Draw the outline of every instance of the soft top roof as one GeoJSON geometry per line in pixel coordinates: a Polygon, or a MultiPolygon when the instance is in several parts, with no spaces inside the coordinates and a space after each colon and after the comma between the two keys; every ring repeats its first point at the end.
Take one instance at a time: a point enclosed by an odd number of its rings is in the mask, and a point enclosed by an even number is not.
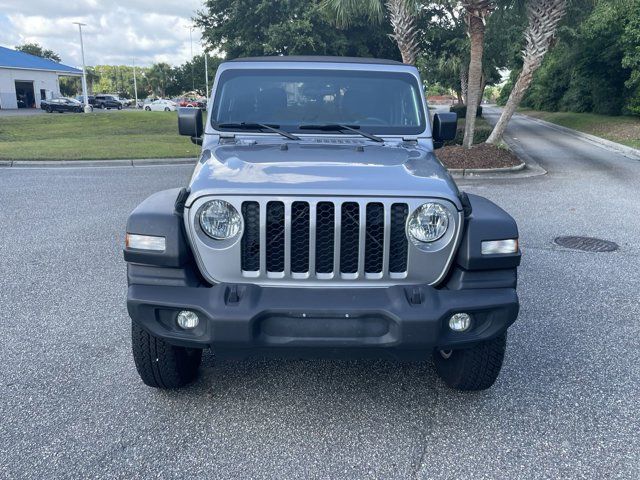
{"type": "Polygon", "coordinates": [[[242,57],[229,60],[227,62],[294,62],[337,63],[371,64],[394,65],[406,65],[401,62],[393,60],[372,58],[358,57],[324,56],[266,56],[262,57],[242,57]]]}

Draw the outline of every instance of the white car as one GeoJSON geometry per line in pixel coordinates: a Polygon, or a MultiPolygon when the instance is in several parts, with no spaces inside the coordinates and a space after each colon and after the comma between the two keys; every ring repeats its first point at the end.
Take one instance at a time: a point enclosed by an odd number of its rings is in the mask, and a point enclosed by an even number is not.
{"type": "Polygon", "coordinates": [[[152,102],[148,104],[144,107],[146,111],[176,111],[177,107],[176,103],[170,100],[159,99],[152,102]]]}

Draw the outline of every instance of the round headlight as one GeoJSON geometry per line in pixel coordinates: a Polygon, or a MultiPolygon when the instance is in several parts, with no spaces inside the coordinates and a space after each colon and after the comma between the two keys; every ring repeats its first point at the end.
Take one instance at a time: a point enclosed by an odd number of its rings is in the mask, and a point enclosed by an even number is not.
{"type": "Polygon", "coordinates": [[[435,241],[439,239],[446,233],[449,223],[449,218],[447,210],[441,205],[437,203],[426,203],[417,208],[410,217],[408,224],[408,232],[411,237],[417,241],[426,243],[435,241]]]}
{"type": "Polygon", "coordinates": [[[233,237],[237,235],[241,228],[242,221],[238,212],[234,206],[227,202],[222,200],[213,200],[206,203],[202,208],[199,215],[199,220],[202,230],[209,236],[217,240],[225,240],[233,237]]]}

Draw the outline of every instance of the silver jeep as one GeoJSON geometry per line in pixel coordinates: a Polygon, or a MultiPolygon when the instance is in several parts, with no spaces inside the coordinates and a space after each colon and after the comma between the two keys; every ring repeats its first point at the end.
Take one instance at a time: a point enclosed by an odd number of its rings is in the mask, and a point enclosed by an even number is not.
{"type": "Polygon", "coordinates": [[[322,57],[239,58],[219,66],[205,122],[200,109],[179,109],[179,131],[203,149],[188,186],[156,193],[140,204],[129,216],[124,256],[128,266],[128,309],[132,322],[133,355],[142,380],[152,387],[177,388],[196,378],[203,349],[211,347],[216,357],[245,357],[254,355],[355,357],[388,355],[408,360],[434,360],[438,374],[451,387],[466,390],[488,389],[498,377],[505,350],[507,328],[515,321],[519,309],[516,287],[520,255],[516,222],[493,202],[460,191],[433,151],[456,136],[456,114],[440,113],[430,119],[418,70],[411,66],[388,60],[322,57]]]}

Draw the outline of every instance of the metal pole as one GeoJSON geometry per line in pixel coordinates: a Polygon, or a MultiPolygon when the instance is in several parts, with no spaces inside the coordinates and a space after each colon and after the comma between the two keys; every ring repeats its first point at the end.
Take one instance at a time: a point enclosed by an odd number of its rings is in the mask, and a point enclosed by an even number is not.
{"type": "Polygon", "coordinates": [[[85,62],[83,42],[82,31],[82,27],[87,25],[79,22],[72,22],[78,25],[79,29],[80,43],[81,48],[82,66],[82,84],[84,104],[84,110],[86,114],[92,111],[92,109],[88,101],[87,87],[85,62]]]}
{"type": "Polygon", "coordinates": [[[208,100],[210,94],[209,93],[209,84],[208,67],[207,52],[205,48],[204,52],[204,56],[205,74],[205,79],[206,89],[205,96],[208,100]]]}
{"type": "Polygon", "coordinates": [[[136,76],[135,58],[135,56],[133,59],[133,77],[134,85],[135,105],[136,110],[138,107],[137,85],[136,76]]]}
{"type": "Polygon", "coordinates": [[[191,61],[190,59],[191,65],[192,86],[192,91],[195,91],[195,84],[193,58],[193,47],[192,32],[194,28],[193,26],[189,26],[190,38],[190,47],[191,53],[190,51],[191,57],[191,61]]]}

